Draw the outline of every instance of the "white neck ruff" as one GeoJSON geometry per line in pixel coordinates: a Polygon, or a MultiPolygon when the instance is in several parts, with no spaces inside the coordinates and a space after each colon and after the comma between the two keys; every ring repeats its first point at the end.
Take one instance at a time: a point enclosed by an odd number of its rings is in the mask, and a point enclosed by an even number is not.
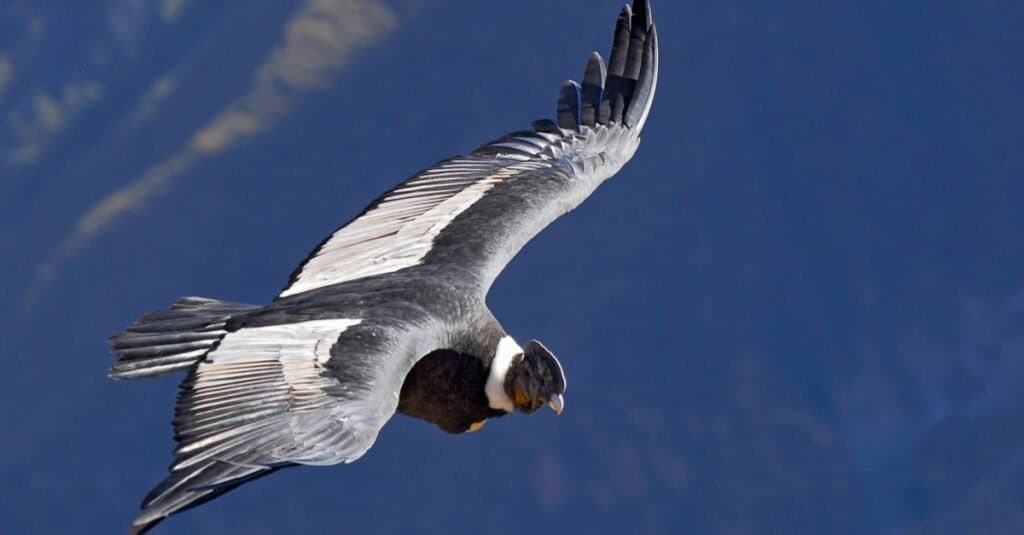
{"type": "Polygon", "coordinates": [[[512,412],[516,409],[514,403],[505,390],[505,381],[508,372],[518,356],[522,355],[523,350],[511,336],[506,335],[498,343],[491,365],[485,389],[490,408],[512,412]]]}

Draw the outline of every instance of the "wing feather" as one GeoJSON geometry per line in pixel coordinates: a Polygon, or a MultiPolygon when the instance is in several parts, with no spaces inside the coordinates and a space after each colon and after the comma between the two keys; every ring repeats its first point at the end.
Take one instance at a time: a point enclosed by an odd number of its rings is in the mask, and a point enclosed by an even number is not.
{"type": "Polygon", "coordinates": [[[550,143],[546,139],[526,140],[513,138],[488,145],[489,154],[474,154],[445,161],[418,174],[384,195],[360,216],[336,231],[293,273],[290,283],[278,296],[284,297],[347,281],[391,272],[419,264],[430,250],[434,238],[457,216],[471,206],[495,186],[523,172],[551,166],[544,158],[534,159],[550,143]]]}
{"type": "Polygon", "coordinates": [[[548,224],[584,201],[602,182],[615,174],[634,155],[653,100],[658,72],[657,35],[647,0],[636,0],[622,11],[616,23],[609,65],[596,52],[588,58],[581,83],[570,80],[560,90],[555,120],[535,121],[533,131],[515,132],[482,146],[466,156],[451,158],[419,173],[377,199],[363,213],[325,239],[294,272],[278,299],[329,286],[429,264],[434,268],[449,266],[460,273],[476,271],[480,275],[470,282],[485,292],[494,278],[523,245],[548,224]]]}
{"type": "MultiPolygon", "coordinates": [[[[176,459],[167,478],[148,495],[134,525],[143,530],[172,513],[191,507],[261,474],[292,464],[324,465],[357,460],[373,443],[380,428],[395,410],[370,391],[345,397],[337,395],[338,380],[325,370],[333,349],[346,331],[362,323],[357,319],[325,319],[286,324],[242,328],[227,334],[193,370],[182,384],[175,414],[176,459]]],[[[349,388],[350,393],[361,389],[349,388]]]]}

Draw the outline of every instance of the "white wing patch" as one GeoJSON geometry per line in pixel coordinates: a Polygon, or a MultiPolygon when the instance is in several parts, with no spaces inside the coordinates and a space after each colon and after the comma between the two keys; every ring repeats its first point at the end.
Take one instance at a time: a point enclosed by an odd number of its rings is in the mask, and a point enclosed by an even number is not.
{"type": "Polygon", "coordinates": [[[262,465],[284,461],[312,464],[331,464],[361,455],[363,451],[354,451],[351,446],[361,443],[357,434],[367,432],[357,416],[360,407],[342,405],[323,390],[334,381],[322,374],[322,366],[330,357],[330,350],[345,330],[360,323],[360,319],[328,319],[261,327],[244,328],[227,334],[196,368],[192,388],[180,399],[176,423],[179,439],[178,458],[171,470],[181,470],[215,461],[232,463],[249,462],[262,465]]]}
{"type": "Polygon", "coordinates": [[[243,361],[276,360],[283,362],[302,362],[319,365],[325,363],[330,357],[330,349],[344,331],[353,326],[361,323],[361,319],[325,319],[270,326],[245,328],[226,334],[216,348],[210,352],[203,363],[224,364],[243,361]]]}
{"type": "Polygon", "coordinates": [[[397,271],[420,263],[429,252],[436,237],[459,215],[479,200],[496,185],[525,171],[548,167],[552,164],[545,159],[523,161],[506,157],[505,161],[489,159],[458,159],[447,161],[414,177],[389,193],[373,208],[332,235],[301,268],[293,283],[279,295],[283,297],[350,280],[397,271]]]}

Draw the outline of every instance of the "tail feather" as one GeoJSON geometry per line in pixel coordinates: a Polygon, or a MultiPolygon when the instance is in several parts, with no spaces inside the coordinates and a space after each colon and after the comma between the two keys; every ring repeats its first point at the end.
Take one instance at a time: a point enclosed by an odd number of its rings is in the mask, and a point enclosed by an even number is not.
{"type": "Polygon", "coordinates": [[[156,376],[188,368],[209,351],[226,333],[226,323],[232,316],[258,308],[252,305],[234,303],[199,297],[185,297],[180,299],[168,310],[154,312],[144,315],[126,330],[111,337],[108,342],[116,358],[108,373],[112,379],[125,379],[156,376]]]}

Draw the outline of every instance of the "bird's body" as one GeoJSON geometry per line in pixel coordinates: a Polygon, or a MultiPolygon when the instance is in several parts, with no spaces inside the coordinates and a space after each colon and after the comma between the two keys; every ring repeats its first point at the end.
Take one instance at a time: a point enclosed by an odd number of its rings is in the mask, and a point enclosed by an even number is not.
{"type": "Polygon", "coordinates": [[[560,362],[536,340],[521,347],[504,330],[485,304],[486,293],[502,269],[535,234],[582,202],[633,156],[651,105],[657,78],[657,39],[646,0],[638,0],[620,14],[608,67],[596,53],[588,60],[582,85],[571,82],[562,87],[556,120],[536,121],[532,130],[509,134],[466,155],[445,160],[419,173],[378,198],[364,212],[326,238],[295,271],[277,299],[263,307],[202,298],[183,298],[168,310],[145,315],[110,341],[117,358],[109,374],[115,378],[149,377],[186,369],[175,413],[176,458],[168,477],[147,496],[132,530],[141,534],[169,515],[195,506],[253,479],[291,465],[327,465],[356,460],[372,446],[380,429],[396,411],[431,422],[450,434],[476,430],[486,420],[518,410],[529,414],[546,403],[561,413],[566,383],[560,362]]]}

